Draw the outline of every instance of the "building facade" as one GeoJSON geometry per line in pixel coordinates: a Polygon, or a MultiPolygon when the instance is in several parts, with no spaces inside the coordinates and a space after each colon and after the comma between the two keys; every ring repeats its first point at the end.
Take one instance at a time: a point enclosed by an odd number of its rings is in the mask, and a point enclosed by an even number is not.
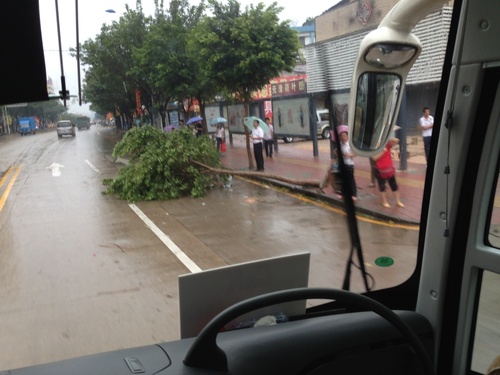
{"type": "Polygon", "coordinates": [[[297,27],[291,27],[298,33],[299,43],[300,44],[299,57],[297,61],[297,65],[295,66],[293,71],[291,75],[306,74],[306,63],[305,46],[310,44],[315,43],[315,24],[311,23],[303,26],[297,27]]]}
{"type": "MultiPolygon", "coordinates": [[[[308,92],[316,96],[318,109],[325,105],[328,91],[333,92],[333,100],[338,123],[347,123],[347,116],[350,90],[353,71],[360,43],[366,34],[375,29],[388,12],[399,1],[395,0],[344,0],[316,18],[316,43],[305,46],[307,62],[308,92]]],[[[450,26],[453,2],[449,2],[418,23],[413,32],[422,41],[423,51],[408,75],[404,103],[401,109],[399,125],[405,126],[410,132],[415,131],[424,106],[430,107],[433,112],[437,101],[438,91],[445,54],[449,28],[450,26]]]]}

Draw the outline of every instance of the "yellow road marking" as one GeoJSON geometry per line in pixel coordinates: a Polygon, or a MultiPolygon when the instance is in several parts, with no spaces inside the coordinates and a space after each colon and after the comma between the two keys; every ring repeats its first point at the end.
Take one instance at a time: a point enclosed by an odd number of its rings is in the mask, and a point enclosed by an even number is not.
{"type": "MultiPolygon", "coordinates": [[[[20,171],[22,167],[22,165],[20,165],[12,177],[6,189],[2,195],[0,199],[0,212],[1,212],[6,201],[15,182],[20,171]]],[[[3,183],[3,178],[2,180],[2,185],[3,183]]]]}
{"type": "Polygon", "coordinates": [[[3,177],[0,181],[0,188],[1,188],[14,168],[13,164],[7,171],[3,177]]]}
{"type": "MultiPolygon", "coordinates": [[[[263,183],[259,181],[248,179],[240,176],[236,176],[238,178],[262,187],[269,187],[273,190],[281,192],[289,196],[307,203],[313,204],[314,205],[342,215],[347,216],[345,211],[331,206],[323,202],[319,202],[304,196],[291,193],[279,189],[270,184],[263,183]]],[[[360,215],[356,215],[357,219],[360,221],[372,224],[389,227],[410,230],[418,231],[420,229],[420,225],[408,225],[371,219],[360,215]]]]}

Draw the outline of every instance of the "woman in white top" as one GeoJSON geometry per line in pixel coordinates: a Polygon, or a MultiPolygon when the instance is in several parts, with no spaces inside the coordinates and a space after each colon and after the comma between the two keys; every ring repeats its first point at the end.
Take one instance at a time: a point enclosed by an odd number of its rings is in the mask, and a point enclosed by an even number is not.
{"type": "Polygon", "coordinates": [[[221,145],[225,137],[225,131],[224,126],[220,123],[217,124],[216,133],[217,150],[220,152],[221,150],[221,145]]]}

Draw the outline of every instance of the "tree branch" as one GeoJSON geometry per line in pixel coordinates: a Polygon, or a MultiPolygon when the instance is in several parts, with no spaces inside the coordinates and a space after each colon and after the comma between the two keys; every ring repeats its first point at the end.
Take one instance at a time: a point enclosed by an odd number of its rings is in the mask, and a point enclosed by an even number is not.
{"type": "Polygon", "coordinates": [[[280,181],[294,185],[305,187],[320,188],[320,181],[314,180],[300,180],[288,178],[282,176],[260,172],[246,171],[237,171],[229,169],[224,169],[214,168],[197,161],[191,160],[192,163],[202,167],[214,173],[223,174],[227,174],[239,176],[250,177],[256,177],[272,179],[280,181]]]}

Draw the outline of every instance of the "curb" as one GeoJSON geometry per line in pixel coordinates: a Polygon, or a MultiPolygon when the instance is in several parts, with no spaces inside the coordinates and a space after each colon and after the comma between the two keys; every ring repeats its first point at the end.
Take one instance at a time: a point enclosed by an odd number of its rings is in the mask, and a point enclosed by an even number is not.
{"type": "MultiPolygon", "coordinates": [[[[324,193],[304,188],[300,186],[268,178],[255,176],[257,177],[246,177],[246,178],[264,182],[296,192],[317,200],[324,201],[334,206],[341,208],[345,208],[343,201],[324,193]]],[[[355,205],[357,214],[362,214],[384,221],[397,223],[405,225],[420,225],[420,222],[416,221],[400,219],[396,217],[355,205]]],[[[117,157],[114,163],[120,163],[124,165],[129,165],[129,159],[117,157]]]]}
{"type": "MultiPolygon", "coordinates": [[[[327,194],[307,189],[297,185],[290,184],[280,181],[263,177],[254,177],[253,179],[261,181],[297,192],[314,199],[328,202],[328,203],[341,208],[345,208],[343,201],[327,194]]],[[[399,219],[399,218],[368,209],[364,207],[360,207],[355,205],[357,214],[362,214],[370,216],[377,219],[389,222],[393,222],[405,225],[420,225],[420,222],[416,221],[399,219]]]]}

